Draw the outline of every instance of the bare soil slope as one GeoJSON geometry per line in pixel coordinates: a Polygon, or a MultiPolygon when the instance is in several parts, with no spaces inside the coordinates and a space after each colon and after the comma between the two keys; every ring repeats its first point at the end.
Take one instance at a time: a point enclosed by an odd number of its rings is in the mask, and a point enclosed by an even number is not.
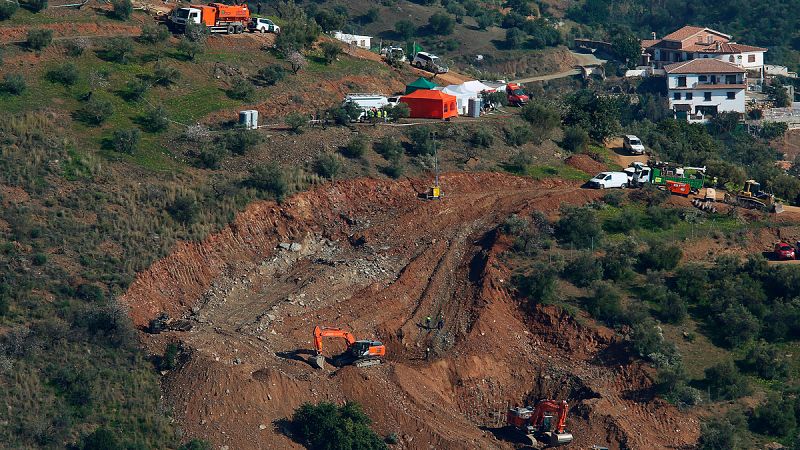
{"type": "MultiPolygon", "coordinates": [[[[203,242],[178,246],[173,253],[140,275],[123,298],[136,324],[143,327],[162,310],[195,321],[194,330],[142,336],[150,350],[160,354],[168,341],[180,341],[185,351],[181,367],[164,377],[165,397],[186,433],[232,448],[299,448],[274,425],[304,401],[360,401],[382,435],[396,431],[402,440],[396,448],[483,449],[512,447],[500,429],[506,407],[546,397],[568,399],[571,406],[570,428],[576,436],[573,449],[594,445],[639,449],[686,447],[696,440],[699,425],[691,413],[683,413],[651,395],[651,372],[640,363],[626,359],[621,340],[610,330],[574,319],[552,307],[534,307],[526,314],[509,293],[509,273],[499,256],[509,245],[493,231],[509,214],[537,209],[553,214],[562,202],[582,204],[597,197],[599,192],[580,189],[578,185],[556,180],[536,182],[506,174],[445,174],[443,182],[446,198],[436,203],[415,199],[423,183],[365,179],[336,183],[292,197],[281,205],[270,202],[254,203],[226,229],[203,242]],[[380,338],[387,346],[386,364],[371,368],[314,369],[306,362],[311,352],[311,332],[314,325],[340,326],[352,330],[360,338],[380,338]],[[445,318],[443,330],[424,328],[425,316],[445,318]],[[302,243],[298,252],[279,248],[278,243],[302,243]]],[[[344,350],[341,342],[325,341],[327,356],[344,350]]]]}

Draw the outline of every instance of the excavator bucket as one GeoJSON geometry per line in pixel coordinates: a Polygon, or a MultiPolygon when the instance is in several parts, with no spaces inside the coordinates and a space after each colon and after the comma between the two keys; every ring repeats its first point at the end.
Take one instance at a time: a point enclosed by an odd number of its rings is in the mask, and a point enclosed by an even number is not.
{"type": "Polygon", "coordinates": [[[322,355],[317,355],[313,357],[312,358],[312,365],[319,369],[324,369],[325,359],[326,358],[322,355]]]}

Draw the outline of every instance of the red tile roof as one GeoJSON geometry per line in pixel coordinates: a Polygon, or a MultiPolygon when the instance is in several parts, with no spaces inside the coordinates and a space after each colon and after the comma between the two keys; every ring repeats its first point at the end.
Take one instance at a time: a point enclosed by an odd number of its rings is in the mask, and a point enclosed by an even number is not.
{"type": "Polygon", "coordinates": [[[697,51],[712,53],[733,54],[745,52],[757,52],[759,51],[766,52],[768,49],[759,47],[735,43],[720,43],[719,48],[717,48],[716,44],[707,45],[702,49],[697,51]]]}
{"type": "Polygon", "coordinates": [[[664,68],[668,74],[684,74],[707,73],[745,73],[745,70],[733,64],[715,59],[711,58],[703,58],[675,63],[664,66],[664,68]]]}
{"type": "Polygon", "coordinates": [[[661,39],[657,39],[653,40],[646,39],[641,41],[641,44],[642,48],[646,49],[656,45],[662,41],[661,39]]]}
{"type": "Polygon", "coordinates": [[[685,26],[667,35],[662,38],[663,40],[678,41],[682,41],[706,29],[703,27],[689,26],[685,26]]]}

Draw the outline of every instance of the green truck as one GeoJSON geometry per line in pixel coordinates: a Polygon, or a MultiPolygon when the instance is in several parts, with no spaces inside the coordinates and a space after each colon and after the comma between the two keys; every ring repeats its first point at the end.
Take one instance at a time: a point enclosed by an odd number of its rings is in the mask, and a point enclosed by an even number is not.
{"type": "Polygon", "coordinates": [[[650,165],[645,165],[642,163],[635,162],[628,168],[624,171],[629,174],[630,184],[633,186],[641,186],[648,183],[658,186],[666,186],[668,181],[688,185],[691,191],[695,192],[704,187],[706,167],[678,167],[665,163],[654,163],[650,165]]]}

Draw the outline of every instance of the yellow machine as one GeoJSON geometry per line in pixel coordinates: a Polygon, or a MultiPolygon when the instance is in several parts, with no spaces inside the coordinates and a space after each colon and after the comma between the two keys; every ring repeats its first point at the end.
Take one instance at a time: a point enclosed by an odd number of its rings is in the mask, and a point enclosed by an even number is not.
{"type": "Polygon", "coordinates": [[[441,188],[439,182],[439,173],[438,156],[438,152],[436,149],[436,141],[435,143],[436,133],[432,132],[432,137],[434,141],[434,166],[435,176],[434,183],[428,190],[425,195],[425,198],[429,200],[436,200],[440,199],[442,195],[441,188]]]}
{"type": "Polygon", "coordinates": [[[783,211],[783,205],[777,201],[774,195],[761,190],[760,184],[754,180],[745,181],[743,189],[732,194],[726,193],[724,199],[726,203],[750,209],[759,209],[774,213],[779,213],[783,211]]]}
{"type": "Polygon", "coordinates": [[[426,199],[433,200],[440,199],[441,197],[441,189],[437,182],[432,186],[429,188],[426,194],[426,199]]]}

